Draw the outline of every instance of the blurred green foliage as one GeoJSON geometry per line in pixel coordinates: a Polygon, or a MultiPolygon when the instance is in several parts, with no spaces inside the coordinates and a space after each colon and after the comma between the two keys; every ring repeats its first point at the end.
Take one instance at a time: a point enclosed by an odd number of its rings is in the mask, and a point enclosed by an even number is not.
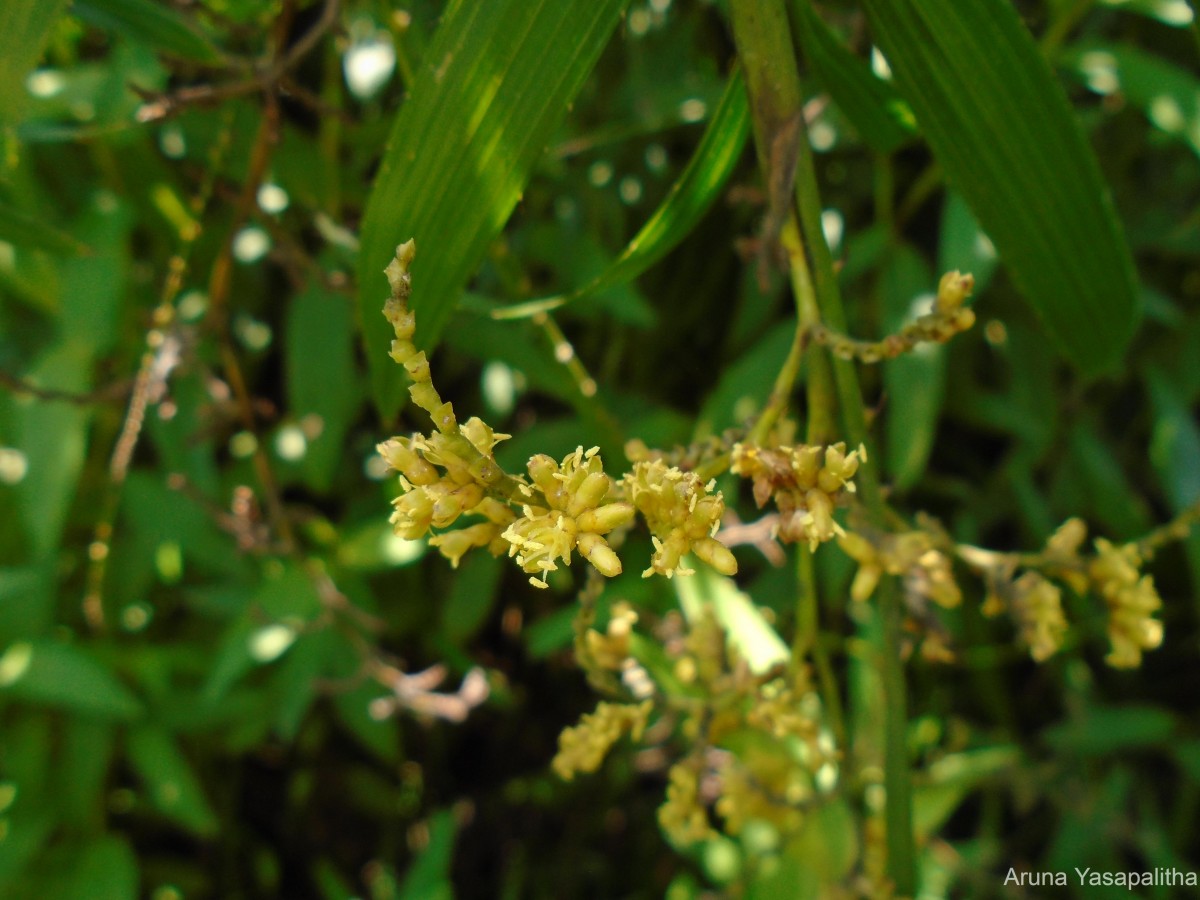
{"type": "MultiPolygon", "coordinates": [[[[416,427],[386,356],[382,267],[392,246],[422,224],[414,305],[437,320],[439,385],[448,398],[515,436],[497,452],[504,465],[595,444],[616,461],[627,438],[669,448],[744,425],[763,405],[793,337],[786,278],[760,279],[752,244],[763,216],[763,183],[743,145],[747,127],[724,5],[700,0],[527,3],[254,0],[7,2],[0,5],[0,896],[33,898],[434,897],[800,896],[849,871],[860,850],[853,796],[828,804],[782,852],[723,837],[673,856],[654,819],[666,775],[652,753],[613,755],[600,775],[561,784],[547,769],[559,733],[593,702],[570,657],[575,594],[569,571],[534,593],[520,573],[489,558],[468,558],[460,569],[391,533],[377,439],[416,427]],[[499,309],[546,297],[569,299],[551,320],[492,318],[499,309]],[[483,670],[491,696],[455,723],[459,683],[483,670]],[[385,685],[439,665],[401,699],[385,685]]],[[[979,53],[954,84],[905,54],[905,33],[887,28],[897,3],[792,3],[827,225],[854,334],[893,330],[951,267],[976,273],[978,327],[955,341],[863,375],[892,500],[938,515],[957,540],[1005,550],[1035,550],[1068,515],[1115,540],[1132,540],[1200,498],[1200,85],[1194,12],[1185,0],[1016,2],[1000,37],[1033,37],[1075,112],[1065,138],[1032,112],[992,102],[1023,71],[1002,54],[979,53]],[[1141,321],[1127,349],[1126,290],[1125,239],[1137,270],[1141,321]],[[1085,196],[1093,175],[1111,188],[1116,217],[1097,221],[1085,196]],[[1064,288],[1038,266],[1068,253],[1072,277],[1064,288]],[[897,84],[883,78],[876,43],[897,59],[897,84]],[[1104,306],[1086,292],[1096,278],[1114,282],[1104,306]],[[1041,169],[1010,165],[1029,150],[1041,169]]],[[[924,896],[1000,896],[1006,870],[1198,868],[1200,741],[1192,676],[1200,647],[1200,535],[1155,560],[1167,640],[1135,673],[1104,669],[1104,618],[1083,597],[1066,598],[1073,627],[1064,651],[1039,667],[1014,644],[1011,626],[979,615],[980,589],[942,621],[958,660],[910,665],[909,735],[924,896]]],[[[740,547],[740,587],[719,601],[729,617],[762,622],[745,594],[788,634],[796,570],[740,547]]],[[[824,635],[840,674],[857,654],[847,559],[831,546],[818,553],[824,635]]],[[[662,615],[712,585],[643,581],[634,570],[609,584],[600,607],[619,597],[662,615]]]]}

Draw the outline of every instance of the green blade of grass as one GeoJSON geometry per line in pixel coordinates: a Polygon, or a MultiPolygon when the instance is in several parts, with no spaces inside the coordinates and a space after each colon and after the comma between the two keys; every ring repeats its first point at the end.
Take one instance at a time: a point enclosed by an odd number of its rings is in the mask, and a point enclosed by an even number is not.
{"type": "Polygon", "coordinates": [[[458,2],[446,14],[423,61],[409,98],[398,115],[363,219],[359,274],[360,305],[375,402],[385,418],[393,415],[402,401],[403,373],[386,355],[390,334],[381,311],[388,288],[382,274],[398,242],[415,237],[418,250],[412,306],[418,317],[416,343],[426,351],[435,347],[466,282],[519,199],[533,167],[615,28],[626,0],[499,0],[490,3],[458,2]]]}
{"type": "Polygon", "coordinates": [[[692,158],[661,204],[619,255],[606,269],[589,282],[569,293],[513,305],[493,312],[493,318],[501,319],[521,317],[548,310],[592,296],[636,278],[675,247],[695,226],[717,198],[741,157],[750,130],[750,114],[742,75],[739,69],[731,75],[721,100],[692,158]]]}
{"type": "Polygon", "coordinates": [[[5,0],[0,6],[0,125],[16,121],[26,98],[24,79],[37,62],[54,22],[66,4],[66,0],[5,0]]]}
{"type": "Polygon", "coordinates": [[[115,32],[131,40],[172,55],[202,62],[217,62],[222,57],[217,47],[168,4],[147,0],[74,0],[72,13],[94,27],[115,32]]]}
{"type": "Polygon", "coordinates": [[[924,134],[947,174],[974,210],[1016,283],[1068,356],[1087,374],[1104,370],[1120,356],[1132,333],[1139,308],[1132,260],[1099,168],[1059,84],[1008,0],[865,0],[875,37],[890,63],[897,87],[910,103],[924,134]]]}

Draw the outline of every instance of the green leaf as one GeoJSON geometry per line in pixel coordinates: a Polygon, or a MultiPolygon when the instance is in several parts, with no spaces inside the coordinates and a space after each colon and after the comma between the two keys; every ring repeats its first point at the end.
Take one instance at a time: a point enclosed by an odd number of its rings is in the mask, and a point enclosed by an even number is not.
{"type": "Polygon", "coordinates": [[[152,806],[176,823],[199,836],[206,836],[217,832],[218,821],[206,798],[196,773],[171,736],[160,728],[142,727],[131,730],[127,737],[126,750],[129,763],[142,782],[152,806]]]}
{"type": "Polygon", "coordinates": [[[1200,154],[1200,79],[1190,72],[1132,45],[1095,44],[1074,46],[1062,54],[1062,64],[1094,92],[1103,95],[1118,94],[1143,112],[1151,123],[1164,132],[1183,140],[1195,152],[1200,154]]]}
{"type": "Polygon", "coordinates": [[[865,0],[873,32],[891,66],[897,86],[910,103],[918,121],[951,182],[969,202],[1021,290],[1068,356],[1084,371],[1092,374],[1111,365],[1123,352],[1136,322],[1138,304],[1133,263],[1099,168],[1061,88],[1008,0],[865,0]]]}
{"type": "Polygon", "coordinates": [[[56,760],[58,774],[56,778],[62,815],[65,819],[81,825],[93,822],[102,822],[105,814],[105,793],[107,777],[112,759],[115,729],[112,724],[74,717],[63,724],[60,753],[56,760]]]}
{"type": "Polygon", "coordinates": [[[114,31],[131,40],[173,55],[203,62],[219,62],[222,54],[213,43],[196,29],[168,4],[149,0],[75,0],[71,11],[87,23],[101,29],[114,31]]]}
{"type": "Polygon", "coordinates": [[[46,640],[12,643],[0,658],[0,695],[37,705],[66,709],[81,715],[108,720],[130,720],[142,715],[142,704],[112,673],[81,648],[46,640]]]}
{"type": "Polygon", "coordinates": [[[24,213],[4,203],[0,203],[0,239],[19,247],[42,250],[59,255],[81,255],[89,252],[89,248],[72,236],[47,223],[42,219],[24,213]]]}
{"type": "Polygon", "coordinates": [[[972,791],[988,778],[1016,766],[1021,761],[1018,749],[1012,746],[995,746],[949,754],[940,758],[930,766],[924,778],[914,787],[914,829],[919,839],[926,840],[937,832],[972,791]]]}
{"type": "Polygon", "coordinates": [[[1165,745],[1175,730],[1175,719],[1169,711],[1158,707],[1131,704],[1123,706],[1091,707],[1081,717],[1052,726],[1043,732],[1043,738],[1059,754],[1104,755],[1135,749],[1165,745]]]}
{"type": "Polygon", "coordinates": [[[405,876],[396,900],[452,900],[454,893],[450,878],[450,870],[457,831],[457,825],[451,810],[440,810],[428,820],[428,842],[405,876]]]}
{"type": "Polygon", "coordinates": [[[359,265],[360,305],[375,402],[387,419],[402,403],[403,371],[388,358],[389,328],[381,312],[388,289],[382,273],[399,242],[414,237],[417,245],[412,306],[418,317],[417,344],[433,349],[465,284],[514,208],[535,164],[613,31],[626,0],[496,0],[488,3],[460,2],[452,3],[425,55],[411,93],[397,117],[364,217],[359,265]]]}
{"type": "Polygon", "coordinates": [[[109,834],[90,843],[80,853],[74,866],[73,890],[69,897],[81,900],[136,900],[139,895],[139,876],[137,859],[127,840],[109,834]]]}
{"type": "Polygon", "coordinates": [[[66,5],[66,0],[5,0],[0,6],[0,126],[17,120],[26,99],[25,78],[39,58],[52,26],[66,5]]]}
{"type": "Polygon", "coordinates": [[[293,301],[288,312],[286,349],[287,383],[290,413],[304,426],[307,417],[316,416],[317,430],[308,441],[303,463],[310,485],[321,490],[327,490],[342,459],[346,431],[357,410],[361,392],[355,367],[353,342],[354,322],[353,310],[344,296],[325,290],[315,281],[293,301]]]}
{"type": "Polygon", "coordinates": [[[879,154],[890,154],[913,137],[916,129],[912,111],[893,86],[876,76],[865,61],[856,56],[825,23],[813,8],[809,0],[793,0],[790,5],[793,29],[802,51],[805,62],[867,144],[879,154]]]}
{"type": "Polygon", "coordinates": [[[482,626],[494,606],[497,596],[497,589],[503,569],[499,560],[483,552],[475,552],[468,556],[460,566],[449,593],[441,607],[441,630],[444,636],[455,645],[462,646],[469,642],[482,626]]]}
{"type": "Polygon", "coordinates": [[[663,257],[689,234],[716,200],[740,159],[750,130],[750,113],[743,77],[738,69],[731,76],[721,99],[692,158],[661,204],[611,265],[586,284],[566,294],[519,304],[494,312],[492,316],[499,319],[530,315],[536,312],[549,310],[590,297],[632,280],[663,257]]]}

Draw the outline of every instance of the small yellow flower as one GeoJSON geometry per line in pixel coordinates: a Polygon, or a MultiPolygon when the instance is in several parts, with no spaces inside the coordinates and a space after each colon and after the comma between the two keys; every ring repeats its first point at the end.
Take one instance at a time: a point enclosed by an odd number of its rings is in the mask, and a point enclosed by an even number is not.
{"type": "Polygon", "coordinates": [[[611,747],[627,732],[635,741],[640,738],[654,703],[648,700],[636,705],[631,705],[600,702],[594,712],[584,715],[577,725],[564,729],[559,738],[559,749],[551,764],[554,771],[562,778],[569,781],[578,773],[591,773],[599,768],[611,747]]]}
{"type": "Polygon", "coordinates": [[[655,549],[649,568],[642,573],[645,578],[656,572],[671,578],[674,574],[689,575],[695,572],[680,565],[682,557],[691,551],[722,574],[731,575],[737,573],[737,563],[731,552],[714,537],[720,526],[724,505],[723,494],[714,491],[715,483],[711,481],[706,484],[694,473],[667,466],[662,460],[648,460],[637,463],[625,479],[629,495],[650,529],[655,549]]]}
{"type": "Polygon", "coordinates": [[[1152,615],[1163,606],[1150,575],[1140,575],[1141,558],[1135,545],[1116,546],[1101,538],[1095,541],[1097,556],[1089,567],[1088,573],[1094,587],[1105,601],[1109,610],[1108,633],[1112,647],[1105,661],[1115,668],[1134,668],[1140,665],[1143,651],[1157,648],[1163,640],[1163,625],[1152,615]]]}
{"type": "MultiPolygon", "coordinates": [[[[558,559],[570,566],[572,551],[576,550],[607,578],[621,574],[622,564],[603,536],[628,523],[634,515],[634,507],[626,502],[605,502],[613,481],[604,473],[597,447],[584,452],[581,446],[559,464],[546,455],[533,456],[528,463],[528,472],[533,483],[540,491],[547,506],[525,504],[522,518],[516,519],[501,535],[510,545],[509,553],[523,570],[533,575],[529,582],[538,587],[547,588],[546,573],[558,570],[558,559]]],[[[529,490],[531,502],[535,495],[529,490]]]]}
{"type": "Polygon", "coordinates": [[[770,449],[739,444],[733,446],[731,472],[752,479],[755,502],[761,508],[772,495],[780,514],[778,537],[785,542],[807,541],[814,551],[819,544],[846,533],[833,517],[834,508],[845,493],[856,491],[852,479],[866,455],[864,446],[847,454],[845,444],[839,443],[822,448],[805,445],[770,449]]]}

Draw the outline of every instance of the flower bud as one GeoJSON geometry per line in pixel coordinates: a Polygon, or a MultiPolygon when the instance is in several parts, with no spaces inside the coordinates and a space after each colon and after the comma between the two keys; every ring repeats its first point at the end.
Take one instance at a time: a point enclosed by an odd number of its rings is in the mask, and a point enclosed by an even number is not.
{"type": "Polygon", "coordinates": [[[626,502],[614,502],[596,509],[590,509],[578,515],[576,520],[581,531],[592,532],[603,535],[631,521],[635,513],[633,505],[626,502]]]}
{"type": "Polygon", "coordinates": [[[614,577],[620,574],[623,569],[620,560],[601,535],[590,532],[583,532],[578,535],[577,542],[577,548],[582,556],[586,559],[605,577],[614,577]]]}

